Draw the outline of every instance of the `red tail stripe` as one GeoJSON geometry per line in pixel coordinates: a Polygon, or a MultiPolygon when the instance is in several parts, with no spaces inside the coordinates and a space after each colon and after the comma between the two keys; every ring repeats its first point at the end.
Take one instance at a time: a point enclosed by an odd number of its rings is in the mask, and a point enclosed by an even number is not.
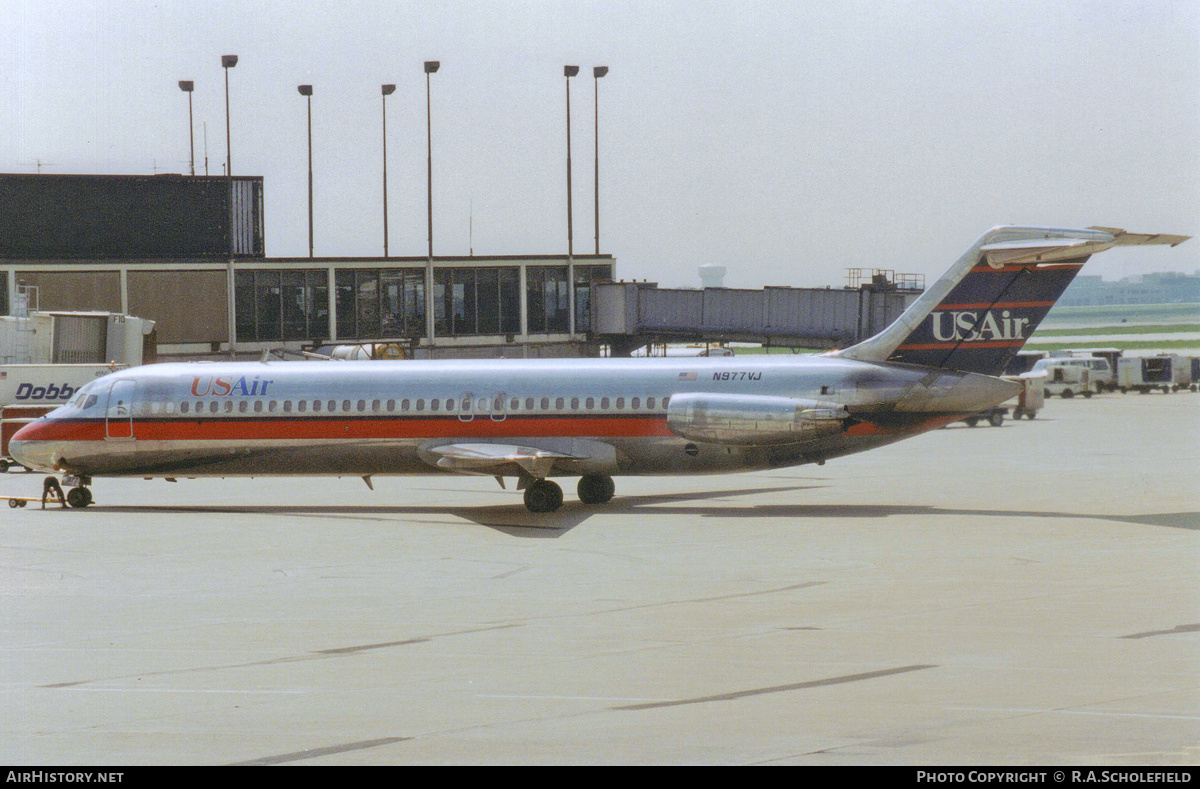
{"type": "Polygon", "coordinates": [[[1080,269],[1085,264],[1067,264],[1048,264],[1044,265],[1030,264],[1016,264],[1006,265],[999,269],[991,267],[990,265],[983,265],[972,268],[970,273],[976,273],[987,272],[991,273],[1012,272],[1020,271],[1024,269],[1033,268],[1039,271],[1048,271],[1066,269],[1080,269]]]}
{"type": "Polygon", "coordinates": [[[1019,341],[1006,341],[972,342],[954,341],[939,343],[915,344],[900,345],[896,350],[921,350],[942,349],[958,347],[965,350],[977,348],[1020,347],[1025,344],[1025,340],[1019,341]]]}
{"type": "Polygon", "coordinates": [[[942,304],[937,307],[938,310],[964,309],[999,309],[1029,307],[1050,307],[1054,305],[1055,301],[1031,301],[1027,302],[1009,302],[987,303],[942,304]]]}

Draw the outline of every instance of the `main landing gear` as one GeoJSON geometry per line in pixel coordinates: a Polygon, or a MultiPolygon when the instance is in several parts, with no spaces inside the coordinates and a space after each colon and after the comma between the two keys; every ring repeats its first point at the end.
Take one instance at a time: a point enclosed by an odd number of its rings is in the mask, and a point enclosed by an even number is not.
{"type": "MultiPolygon", "coordinates": [[[[558,484],[547,479],[537,479],[529,482],[525,487],[524,502],[528,510],[535,513],[545,513],[557,511],[563,503],[563,491],[558,484]]],[[[604,504],[611,500],[615,492],[615,484],[610,476],[597,474],[587,474],[580,479],[577,490],[580,501],[585,504],[604,504]]]]}

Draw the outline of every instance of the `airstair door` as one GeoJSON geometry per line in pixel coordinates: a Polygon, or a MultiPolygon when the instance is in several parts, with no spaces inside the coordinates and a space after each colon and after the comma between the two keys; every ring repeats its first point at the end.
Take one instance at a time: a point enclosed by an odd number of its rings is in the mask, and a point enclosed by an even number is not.
{"type": "Polygon", "coordinates": [[[109,389],[106,410],[106,440],[133,440],[133,414],[134,396],[137,385],[137,381],[125,379],[113,382],[109,389]]]}

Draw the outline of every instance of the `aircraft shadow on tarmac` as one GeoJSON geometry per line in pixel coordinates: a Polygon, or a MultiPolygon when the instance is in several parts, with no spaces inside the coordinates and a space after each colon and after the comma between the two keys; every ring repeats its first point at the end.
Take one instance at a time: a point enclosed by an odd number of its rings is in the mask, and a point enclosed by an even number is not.
{"type": "Polygon", "coordinates": [[[1082,519],[1200,531],[1200,512],[1159,513],[1126,515],[1026,510],[957,509],[923,505],[775,503],[769,504],[738,503],[732,500],[744,496],[797,492],[825,487],[821,485],[799,485],[647,495],[618,496],[603,507],[569,501],[553,514],[533,514],[520,503],[472,506],[349,505],[225,506],[114,506],[97,508],[122,513],[212,513],[290,516],[389,521],[398,516],[453,516],[520,538],[557,538],[594,516],[630,516],[681,515],[696,518],[772,518],[811,521],[883,518],[891,516],[1041,518],[1082,519]]]}

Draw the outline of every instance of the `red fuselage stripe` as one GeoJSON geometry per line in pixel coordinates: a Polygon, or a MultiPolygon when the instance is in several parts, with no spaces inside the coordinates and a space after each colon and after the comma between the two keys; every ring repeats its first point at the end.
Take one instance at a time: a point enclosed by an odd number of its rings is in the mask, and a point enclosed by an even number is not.
{"type": "MultiPolygon", "coordinates": [[[[279,417],[269,419],[206,417],[187,419],[134,419],[132,436],[139,440],[177,441],[201,440],[365,439],[540,437],[651,437],[672,436],[662,416],[622,416],[602,417],[590,416],[509,417],[496,421],[484,416],[466,422],[454,416],[422,419],[379,417],[352,419],[279,417]]],[[[129,421],[114,419],[107,427],[103,420],[52,420],[30,424],[19,440],[76,441],[96,441],[111,437],[129,437],[129,421]]]]}

